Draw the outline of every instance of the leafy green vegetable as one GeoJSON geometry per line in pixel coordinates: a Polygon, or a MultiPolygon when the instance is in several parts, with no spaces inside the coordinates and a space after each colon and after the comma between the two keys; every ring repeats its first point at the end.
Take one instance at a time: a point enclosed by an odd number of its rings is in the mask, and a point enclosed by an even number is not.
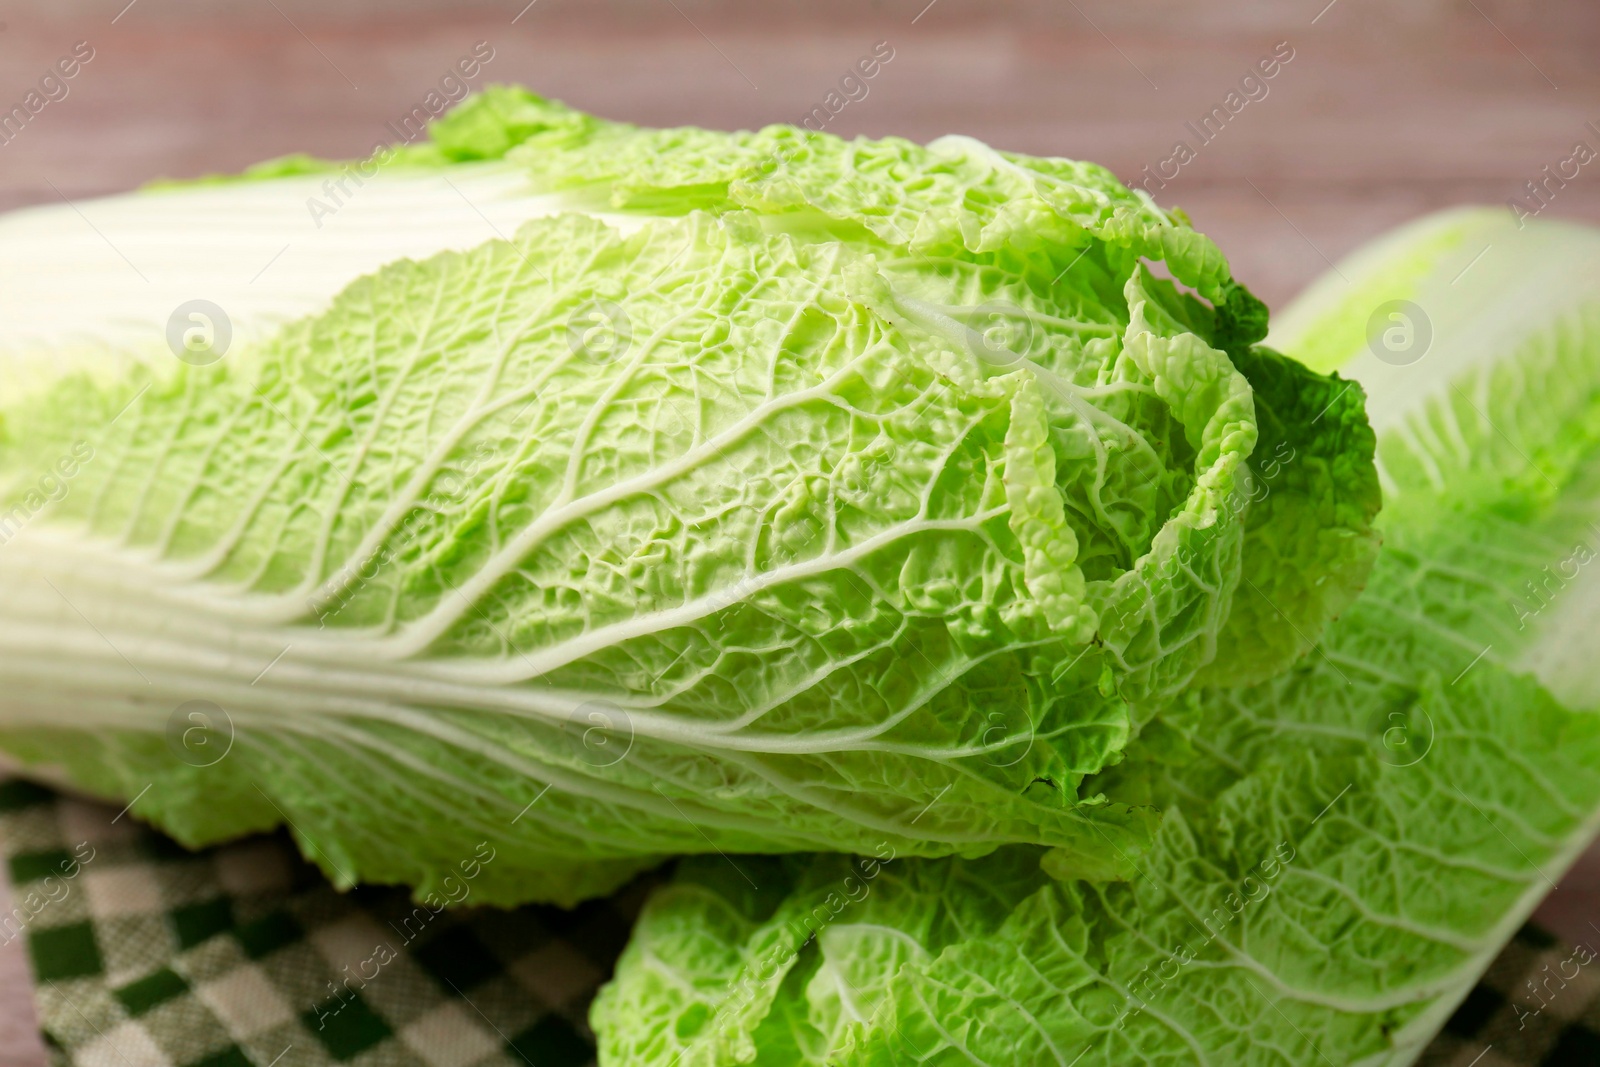
{"type": "Polygon", "coordinates": [[[191,845],[284,823],[336,881],[404,881],[432,891],[482,839],[497,842],[478,899],[578,901],[676,853],[838,850],[977,856],[1009,843],[1050,846],[1063,869],[1115,876],[1148,844],[1154,816],[1082,786],[1116,761],[1153,712],[1204,669],[1240,680],[1272,674],[1303,651],[1366,575],[1377,496],[1357,390],[1333,401],[1325,432],[1297,425],[1332,385],[1258,349],[1265,316],[1209,241],[1093,165],[1001,153],[969,139],[846,142],[783,127],[742,134],[624,127],[506,88],[478,97],[434,127],[432,141],[357,164],[273,163],[237,180],[198,183],[0,220],[0,262],[20,275],[0,377],[0,596],[0,747],[133,809],[191,845]],[[1262,432],[1305,456],[1256,504],[1262,432]],[[210,293],[231,326],[225,354],[218,322],[182,319],[195,293],[210,293]],[[1272,603],[1229,614],[1242,578],[1272,603]],[[117,255],[93,260],[82,231],[87,218],[117,255]]]}
{"type": "MultiPolygon", "coordinates": [[[[1163,811],[1155,843],[1121,883],[1082,879],[1041,850],[1015,845],[982,859],[716,858],[689,860],[646,907],[633,941],[592,1013],[604,1065],[813,1064],[1409,1064],[1513,931],[1600,828],[1600,744],[1594,627],[1569,624],[1594,615],[1596,599],[1585,566],[1600,539],[1600,300],[1586,290],[1600,263],[1600,232],[1545,224],[1518,234],[1498,213],[1445,215],[1415,227],[1341,269],[1377,306],[1407,298],[1429,319],[1434,339],[1405,391],[1388,392],[1395,352],[1340,357],[1387,414],[1378,447],[1389,505],[1379,526],[1387,539],[1366,591],[1297,666],[1249,690],[1193,689],[1161,711],[1119,764],[1092,779],[1110,798],[1163,811]],[[1449,287],[1487,243],[1479,287],[1452,301],[1449,287]],[[1373,276],[1395,285],[1396,263],[1412,265],[1406,288],[1366,290],[1373,276]]],[[[1345,290],[1326,281],[1286,318],[1305,327],[1272,338],[1292,352],[1338,334],[1345,290]]],[[[1270,391],[1244,361],[1259,398],[1270,391]]]]}

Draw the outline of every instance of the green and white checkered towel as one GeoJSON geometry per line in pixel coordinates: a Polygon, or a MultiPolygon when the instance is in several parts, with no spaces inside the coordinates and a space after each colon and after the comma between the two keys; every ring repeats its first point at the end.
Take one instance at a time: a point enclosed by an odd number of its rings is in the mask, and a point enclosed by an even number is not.
{"type": "Polygon", "coordinates": [[[0,918],[0,941],[21,935],[29,942],[40,1027],[55,1062],[83,1067],[508,1067],[579,1067],[593,1060],[592,1039],[584,1020],[589,1001],[624,944],[646,887],[569,912],[534,906],[510,912],[468,908],[433,912],[394,888],[336,892],[281,834],[192,854],[114,810],[13,780],[0,783],[0,834],[12,877],[12,913],[0,918]]]}
{"type": "MultiPolygon", "coordinates": [[[[0,918],[0,941],[26,937],[33,966],[41,1030],[55,1063],[82,1067],[576,1067],[593,1062],[592,1038],[584,1020],[589,1002],[620,952],[651,881],[643,880],[616,898],[567,912],[551,908],[432,910],[414,904],[402,889],[364,889],[338,894],[281,834],[192,854],[109,807],[64,797],[18,780],[0,780],[0,836],[13,881],[12,913],[0,918]]],[[[1588,946],[1569,946],[1532,927],[1523,929],[1419,1062],[1427,1067],[1600,1066],[1600,964],[1588,946]]]]}
{"type": "Polygon", "coordinates": [[[1532,925],[1523,927],[1501,953],[1418,1062],[1419,1067],[1600,1067],[1600,940],[1600,930],[1595,938],[1573,946],[1532,925]]]}

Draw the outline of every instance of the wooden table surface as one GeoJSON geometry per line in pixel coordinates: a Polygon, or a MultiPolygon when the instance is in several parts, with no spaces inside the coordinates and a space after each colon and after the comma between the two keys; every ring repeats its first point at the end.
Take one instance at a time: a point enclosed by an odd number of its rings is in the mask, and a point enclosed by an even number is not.
{"type": "MultiPolygon", "coordinates": [[[[602,115],[645,123],[743,127],[797,120],[824,98],[857,59],[885,41],[894,58],[828,128],[843,135],[895,133],[923,141],[948,132],[970,133],[1005,149],[1095,159],[1131,181],[1172,155],[1173,146],[1240,81],[1260,58],[1287,47],[1294,57],[1158,195],[1218,240],[1240,278],[1270,303],[1281,303],[1359,243],[1417,214],[1460,202],[1503,204],[1584,140],[1600,149],[1600,6],[1586,0],[1258,0],[1180,4],[1165,0],[1081,0],[983,3],[978,0],[821,0],[740,4],[727,0],[506,0],[502,3],[353,0],[74,0],[35,4],[0,1],[0,102],[5,110],[80,40],[95,50],[65,99],[51,104],[12,142],[0,147],[0,209],[122,191],[154,178],[228,171],[286,152],[360,156],[480,40],[495,49],[484,79],[518,82],[602,115]]],[[[23,960],[16,943],[0,949],[0,1065],[42,1064],[23,960]]],[[[1547,924],[1575,933],[1600,911],[1600,855],[1590,854],[1541,912],[1547,924]]],[[[1600,186],[1587,171],[1556,193],[1548,214],[1600,221],[1600,186]]]]}

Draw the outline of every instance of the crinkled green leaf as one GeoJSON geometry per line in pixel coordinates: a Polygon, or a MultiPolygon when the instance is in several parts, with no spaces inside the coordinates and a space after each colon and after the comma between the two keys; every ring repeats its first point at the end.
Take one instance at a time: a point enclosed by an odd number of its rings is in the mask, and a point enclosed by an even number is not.
{"type": "Polygon", "coordinates": [[[1328,623],[1347,609],[1363,587],[1378,553],[1379,540],[1372,524],[1382,498],[1372,459],[1376,442],[1365,416],[1361,386],[1336,376],[1320,376],[1262,346],[1233,355],[1254,393],[1260,438],[1250,461],[1252,477],[1236,503],[1247,510],[1241,581],[1221,635],[1216,659],[1198,676],[1201,683],[1241,686],[1267,680],[1310,650],[1328,623]]]}
{"type": "Polygon", "coordinates": [[[673,882],[653,895],[619,967],[621,978],[604,989],[592,1012],[596,1028],[615,1040],[602,1053],[614,1062],[706,1064],[750,1061],[758,1055],[780,1062],[818,1061],[855,1026],[882,1019],[894,994],[893,977],[907,964],[929,962],[948,946],[994,935],[1015,907],[1038,888],[1039,849],[1005,848],[980,861],[916,862],[899,858],[883,845],[870,856],[792,857],[780,864],[767,857],[703,857],[682,861],[673,882]]]}

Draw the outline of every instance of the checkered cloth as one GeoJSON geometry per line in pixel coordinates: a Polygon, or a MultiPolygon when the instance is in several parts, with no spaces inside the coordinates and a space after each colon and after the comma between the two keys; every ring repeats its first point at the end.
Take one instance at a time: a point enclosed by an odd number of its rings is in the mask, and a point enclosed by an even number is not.
{"type": "MultiPolygon", "coordinates": [[[[12,873],[12,913],[0,918],[0,941],[26,937],[34,970],[40,1027],[55,1064],[79,1067],[579,1067],[593,1062],[593,1042],[584,1019],[589,1001],[610,970],[651,883],[641,881],[617,898],[566,912],[550,908],[429,912],[393,888],[336,893],[281,834],[192,854],[114,810],[13,780],[0,781],[0,840],[12,873]]],[[[1600,1063],[1600,958],[1527,926],[1504,951],[1418,1063],[1431,1067],[1597,1067],[1600,1063]]]]}
{"type": "Polygon", "coordinates": [[[570,912],[543,907],[449,910],[434,914],[394,888],[336,892],[281,834],[191,854],[112,808],[59,796],[29,783],[0,781],[0,838],[12,879],[12,911],[0,917],[0,941],[25,936],[33,966],[39,1023],[54,1063],[79,1067],[479,1067],[580,1067],[593,1061],[593,1041],[585,1021],[588,1003],[622,948],[647,886],[570,912]]]}
{"type": "Polygon", "coordinates": [[[1417,1067],[1600,1067],[1600,939],[1600,933],[1573,946],[1532,925],[1524,926],[1503,950],[1419,1061],[1417,1067]]]}

